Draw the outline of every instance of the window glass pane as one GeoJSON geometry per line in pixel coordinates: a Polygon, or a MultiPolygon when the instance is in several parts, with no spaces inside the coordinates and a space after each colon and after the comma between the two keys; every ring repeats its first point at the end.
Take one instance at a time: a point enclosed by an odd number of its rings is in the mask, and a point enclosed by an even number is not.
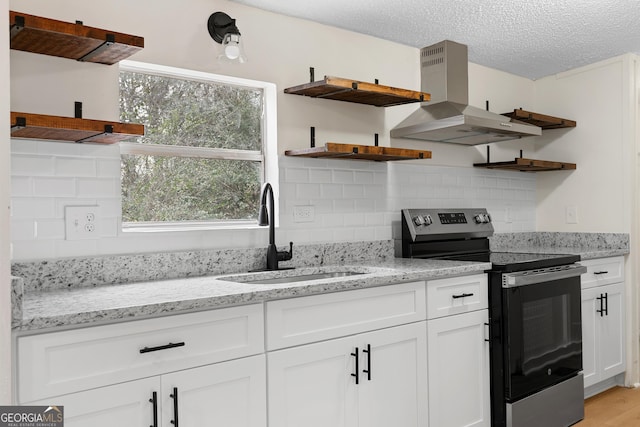
{"type": "Polygon", "coordinates": [[[121,169],[123,222],[213,220],[219,221],[230,220],[256,219],[257,215],[262,168],[260,162],[229,160],[133,155],[123,155],[121,169]]]}
{"type": "Polygon", "coordinates": [[[141,143],[252,150],[260,151],[262,147],[262,131],[261,126],[263,106],[263,90],[258,88],[239,87],[223,84],[125,71],[120,71],[120,119],[125,122],[140,123],[146,125],[146,135],[137,139],[141,143]]]}

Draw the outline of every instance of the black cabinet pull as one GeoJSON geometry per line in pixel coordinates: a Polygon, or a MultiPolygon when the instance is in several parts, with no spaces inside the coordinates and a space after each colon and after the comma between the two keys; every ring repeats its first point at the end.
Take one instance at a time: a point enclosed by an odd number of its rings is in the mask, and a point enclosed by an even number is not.
{"type": "Polygon", "coordinates": [[[604,315],[604,309],[603,302],[604,298],[605,298],[603,294],[600,294],[600,296],[596,298],[600,303],[600,309],[595,311],[600,314],[601,317],[605,316],[604,315]]]}
{"type": "Polygon", "coordinates": [[[169,396],[173,399],[174,419],[170,421],[175,427],[178,427],[178,391],[177,387],[173,387],[173,393],[169,396]]]}
{"type": "Polygon", "coordinates": [[[165,345],[154,347],[145,347],[139,350],[141,354],[157,351],[162,350],[168,349],[185,346],[185,342],[182,342],[178,343],[170,343],[165,345]]]}
{"type": "Polygon", "coordinates": [[[606,274],[610,273],[607,271],[597,271],[592,273],[595,275],[599,275],[606,274]]]}
{"type": "Polygon", "coordinates": [[[158,427],[158,415],[157,408],[158,410],[157,403],[157,392],[153,392],[152,394],[152,398],[148,400],[151,404],[152,402],[153,410],[153,424],[149,427],[158,427]]]}
{"type": "Polygon", "coordinates": [[[607,317],[608,315],[608,293],[605,293],[604,296],[604,302],[605,306],[604,309],[604,313],[607,317]]]}
{"type": "Polygon", "coordinates": [[[363,371],[362,372],[367,374],[367,380],[371,382],[371,345],[367,343],[367,348],[363,349],[363,353],[367,353],[367,369],[363,369],[363,371]]]}
{"type": "MultiPolygon", "coordinates": [[[[486,327],[486,329],[488,333],[489,336],[490,334],[490,330],[489,323],[484,323],[484,324],[486,327]]],[[[484,338],[485,343],[486,342],[490,342],[490,339],[488,338],[484,338]]]]}
{"type": "Polygon", "coordinates": [[[475,294],[473,293],[461,293],[463,294],[456,295],[452,295],[452,298],[455,299],[463,298],[472,296],[475,294]]]}
{"type": "Polygon", "coordinates": [[[355,373],[351,373],[351,377],[355,377],[355,384],[358,385],[359,383],[359,349],[357,346],[355,349],[355,353],[351,353],[351,354],[355,359],[355,373]]]}

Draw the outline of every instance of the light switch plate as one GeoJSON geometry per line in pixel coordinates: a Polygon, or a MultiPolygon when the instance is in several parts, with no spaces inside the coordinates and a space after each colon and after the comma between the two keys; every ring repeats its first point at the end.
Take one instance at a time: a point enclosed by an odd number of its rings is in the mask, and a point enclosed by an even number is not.
{"type": "Polygon", "coordinates": [[[578,224],[578,215],[577,206],[568,206],[566,209],[566,223],[569,224],[578,224]]]}
{"type": "Polygon", "coordinates": [[[99,229],[98,224],[100,216],[100,206],[65,206],[65,240],[81,240],[98,239],[99,233],[99,229]]]}

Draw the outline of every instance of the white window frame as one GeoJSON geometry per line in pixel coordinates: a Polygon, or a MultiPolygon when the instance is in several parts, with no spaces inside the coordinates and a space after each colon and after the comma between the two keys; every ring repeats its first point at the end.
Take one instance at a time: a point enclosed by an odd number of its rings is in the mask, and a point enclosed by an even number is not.
{"type": "MultiPolygon", "coordinates": [[[[143,155],[157,155],[177,157],[187,157],[257,161],[262,161],[263,167],[263,182],[270,182],[273,188],[276,206],[279,198],[277,142],[277,89],[274,83],[259,81],[192,70],[134,61],[124,60],[119,63],[119,70],[192,80],[198,80],[229,85],[262,89],[264,94],[264,112],[262,134],[262,151],[239,150],[145,144],[126,142],[120,142],[120,155],[126,154],[143,155]]],[[[122,231],[126,233],[139,232],[157,232],[217,229],[244,229],[257,228],[257,221],[245,220],[219,222],[213,221],[146,222],[142,223],[122,223],[122,231]]]]}

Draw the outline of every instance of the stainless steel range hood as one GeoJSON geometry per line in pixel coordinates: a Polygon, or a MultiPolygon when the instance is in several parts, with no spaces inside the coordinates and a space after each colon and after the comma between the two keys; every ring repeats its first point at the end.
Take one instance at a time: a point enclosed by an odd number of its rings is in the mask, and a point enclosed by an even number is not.
{"type": "Polygon", "coordinates": [[[468,69],[467,46],[447,40],[421,49],[421,90],[431,94],[431,102],[422,104],[420,108],[391,130],[391,138],[405,138],[470,145],[475,145],[541,135],[541,128],[515,120],[511,120],[507,117],[468,105],[468,69]]]}

